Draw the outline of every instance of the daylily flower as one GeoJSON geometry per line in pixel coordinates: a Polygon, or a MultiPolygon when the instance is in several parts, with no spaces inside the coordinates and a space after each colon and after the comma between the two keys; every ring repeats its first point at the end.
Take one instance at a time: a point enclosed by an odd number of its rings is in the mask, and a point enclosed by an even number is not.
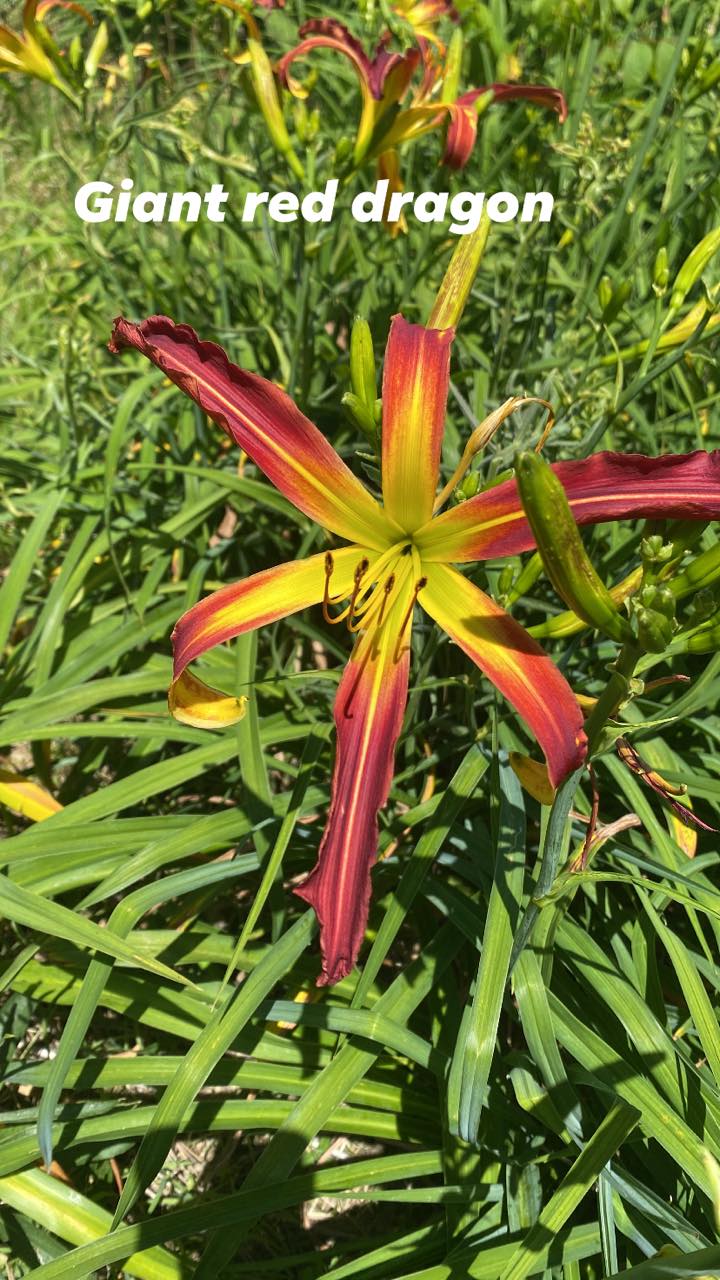
{"type": "Polygon", "coordinates": [[[372,57],[368,57],[361,44],[340,21],[331,18],[309,20],[298,31],[304,40],[281,58],[277,65],[277,72],[282,84],[297,97],[305,97],[306,93],[301,84],[291,77],[289,69],[295,60],[314,48],[321,47],[333,49],[347,57],[353,65],[358,77],[362,98],[362,108],[353,155],[354,163],[359,165],[367,152],[376,129],[383,117],[401,101],[421,60],[421,48],[415,48],[404,54],[388,52],[387,47],[392,38],[391,32],[384,32],[372,57]]]}
{"type": "MultiPolygon", "coordinates": [[[[583,761],[587,749],[582,712],[568,683],[534,639],[510,616],[450,563],[515,555],[533,547],[533,537],[512,478],[442,514],[434,514],[449,487],[436,498],[454,329],[422,328],[397,315],[392,322],[383,366],[382,505],[358,480],[320,432],[283,391],[267,380],[232,364],[220,346],[199,340],[189,327],[157,315],[137,325],[120,318],[115,323],[110,349],[137,348],[223,428],[291,503],[347,545],[254,574],[203,599],[182,617],[174,630],[174,679],[170,702],[194,723],[235,719],[242,711],[234,700],[193,678],[188,688],[189,664],[219,643],[318,603],[331,623],[343,623],[358,637],[336,693],[337,746],[330,809],[314,870],[295,892],[314,907],[320,922],[323,968],[319,986],[336,982],[350,972],[362,943],[370,897],[370,869],[377,855],[378,812],[387,800],[407,696],[413,616],[417,605],[451,637],[517,710],[542,746],[553,787],[583,761]]],[[[579,524],[594,523],[629,516],[713,518],[720,515],[720,453],[657,458],[609,453],[555,465],[579,524]]]]}
{"type": "Polygon", "coordinates": [[[301,42],[279,61],[277,70],[282,83],[298,96],[306,96],[303,87],[290,76],[289,69],[295,60],[317,47],[330,48],[345,55],[355,67],[362,93],[362,109],[352,159],[357,167],[365,158],[377,158],[388,150],[447,124],[447,134],[442,162],[453,168],[461,168],[468,162],[476,141],[478,110],[483,103],[523,98],[556,111],[561,122],[567,117],[567,108],[563,94],[558,89],[537,85],[493,84],[472,90],[450,101],[444,101],[441,95],[445,71],[442,60],[434,55],[423,38],[414,49],[402,54],[388,52],[389,31],[382,37],[372,58],[368,57],[359,41],[337,19],[311,19],[300,28],[301,42]],[[407,106],[401,109],[415,71],[422,63],[423,75],[407,106]]]}
{"type": "Polygon", "coordinates": [[[23,11],[23,30],[21,36],[0,23],[0,73],[15,71],[24,73],[51,84],[76,104],[77,100],[69,84],[61,52],[55,46],[49,34],[41,23],[44,14],[54,7],[62,7],[78,13],[91,25],[93,20],[89,13],[76,0],[25,0],[23,11]]]}
{"type": "Polygon", "coordinates": [[[444,50],[444,46],[437,36],[434,30],[435,25],[445,18],[457,21],[459,16],[450,0],[395,0],[392,6],[393,12],[409,24],[418,40],[425,40],[444,50]]]}

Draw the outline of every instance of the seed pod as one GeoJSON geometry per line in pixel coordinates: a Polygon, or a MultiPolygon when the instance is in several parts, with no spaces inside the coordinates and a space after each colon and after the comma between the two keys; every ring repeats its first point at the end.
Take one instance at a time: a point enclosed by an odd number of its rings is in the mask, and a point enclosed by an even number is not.
{"type": "Polygon", "coordinates": [[[368,321],[363,317],[356,314],[352,327],[350,341],[350,371],[352,390],[354,394],[363,404],[372,418],[376,398],[376,373],[372,337],[368,321]]]}
{"type": "Polygon", "coordinates": [[[655,609],[645,608],[639,605],[634,613],[637,629],[637,637],[640,644],[645,651],[651,653],[663,653],[672,640],[673,632],[673,621],[664,614],[655,609]]]}
{"type": "Polygon", "coordinates": [[[632,632],[627,620],[619,614],[612,597],[595,570],[586,552],[561,482],[546,462],[537,454],[526,452],[516,458],[516,477],[522,504],[533,532],[539,553],[548,576],[559,595],[580,618],[621,643],[632,638],[632,632]]]}

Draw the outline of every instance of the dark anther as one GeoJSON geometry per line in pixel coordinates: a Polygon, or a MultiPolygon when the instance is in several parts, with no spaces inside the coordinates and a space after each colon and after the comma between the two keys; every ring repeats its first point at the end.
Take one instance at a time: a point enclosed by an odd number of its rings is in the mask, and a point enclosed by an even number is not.
{"type": "Polygon", "coordinates": [[[376,625],[379,627],[382,623],[387,602],[395,584],[395,578],[393,574],[391,574],[386,581],[384,585],[384,591],[380,609],[376,625]]]}
{"type": "Polygon", "coordinates": [[[335,621],[329,613],[329,589],[330,579],[334,570],[334,560],[331,552],[326,552],[324,564],[325,570],[325,579],[323,601],[322,606],[324,619],[331,624],[335,621]]]}
{"type": "Polygon", "coordinates": [[[353,628],[354,612],[356,603],[359,592],[360,594],[362,580],[369,566],[369,561],[364,557],[359,563],[354,572],[354,584],[347,617],[347,627],[350,632],[353,628]]]}

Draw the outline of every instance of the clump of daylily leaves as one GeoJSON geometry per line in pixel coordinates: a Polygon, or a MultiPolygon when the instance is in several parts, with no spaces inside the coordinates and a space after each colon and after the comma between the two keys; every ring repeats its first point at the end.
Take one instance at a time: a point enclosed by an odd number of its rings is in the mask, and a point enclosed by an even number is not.
{"type": "MultiPolygon", "coordinates": [[[[716,598],[703,595],[720,577],[720,548],[714,546],[680,570],[680,562],[707,522],[720,516],[720,452],[658,457],[610,452],[548,465],[536,452],[518,455],[514,475],[448,507],[479,451],[525,397],[513,397],[476,428],[453,475],[440,486],[444,424],[454,333],[477,267],[479,237],[468,236],[458,245],[426,326],[394,316],[386,345],[382,381],[380,442],[381,492],[370,493],[291,398],[270,380],[234,365],[221,347],[164,316],[115,321],[110,350],[133,347],[147,357],[239,445],[287,499],[324,529],[322,550],[306,559],[284,563],[216,591],[185,613],[173,631],[174,675],[168,701],[173,715],[192,725],[221,728],[243,717],[247,700],[211,688],[190,671],[190,664],[216,645],[309,607],[320,606],[328,625],[345,627],[355,641],[335,698],[336,751],[330,808],[315,867],[295,892],[315,909],[321,929],[322,985],[339,981],[356,962],[365,931],[378,838],[378,812],[387,802],[407,697],[416,609],[440,626],[517,711],[545,754],[546,784],[552,791],[629,729],[616,720],[629,698],[640,691],[635,670],[667,645],[698,651],[717,643],[720,619],[716,598]],[[578,696],[535,639],[459,567],[535,550],[549,578],[572,612],[563,625],[593,627],[620,645],[606,688],[596,701],[578,696]],[[648,532],[633,581],[608,592],[586,555],[577,526],[637,517],[679,523],[648,532]],[[675,604],[693,593],[696,611],[677,623],[675,604]]],[[[353,391],[374,424],[376,386],[372,347],[362,341],[353,360],[353,391]]],[[[624,759],[642,775],[644,766],[630,749],[624,759]]],[[[656,774],[645,780],[671,798],[656,774]]]]}

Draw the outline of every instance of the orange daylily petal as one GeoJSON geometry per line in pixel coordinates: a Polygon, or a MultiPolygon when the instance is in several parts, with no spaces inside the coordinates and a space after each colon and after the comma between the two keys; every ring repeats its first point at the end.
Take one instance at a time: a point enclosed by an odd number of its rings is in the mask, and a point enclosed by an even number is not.
{"type": "MultiPolygon", "coordinates": [[[[321,553],[304,560],[289,562],[257,573],[237,583],[223,587],[196,604],[180,618],[173,632],[174,662],[174,682],[181,677],[189,663],[218,644],[270,623],[323,600],[326,581],[326,553],[321,553]]],[[[372,562],[373,554],[369,549],[354,545],[332,553],[333,570],[329,582],[330,599],[343,600],[350,594],[359,561],[366,559],[372,562]]]]}
{"type": "Polygon", "coordinates": [[[525,791],[540,803],[546,805],[551,805],[555,797],[555,789],[551,786],[546,765],[520,752],[509,752],[509,762],[525,791]]]}
{"type": "Polygon", "coordinates": [[[302,414],[290,398],[272,383],[231,363],[222,348],[213,342],[201,342],[190,327],[158,315],[136,324],[117,318],[109,346],[113,353],[132,346],[152,361],[240,445],[280,491],[303,512],[342,538],[380,548],[397,535],[386,515],[313,423],[302,414]]]}
{"type": "Polygon", "coordinates": [[[330,810],[315,869],[294,892],[313,907],[320,922],[323,969],[318,986],[332,984],[347,976],[355,962],[365,933],[371,889],[370,870],[376,858],[378,837],[378,811],[386,802],[392,778],[395,747],[401,729],[407,696],[409,661],[409,630],[402,638],[399,633],[412,599],[412,579],[407,575],[379,633],[373,628],[361,636],[347,665],[336,695],[334,718],[338,734],[330,810]]]}
{"type": "Polygon", "coordinates": [[[171,686],[168,695],[168,707],[174,718],[182,723],[202,729],[223,728],[236,723],[244,717],[246,713],[248,700],[246,696],[234,697],[226,694],[206,684],[193,675],[189,670],[185,670],[171,686]]]}
{"type": "MultiPolygon", "coordinates": [[[[717,519],[720,515],[720,450],[709,453],[701,450],[688,454],[651,458],[643,455],[602,452],[583,460],[555,463],[553,469],[562,482],[577,524],[594,524],[624,518],[717,519]]],[[[424,561],[453,561],[458,563],[514,555],[535,547],[534,538],[521,505],[514,478],[483,492],[437,517],[416,534],[415,542],[424,561]]]]}
{"type": "Polygon", "coordinates": [[[546,757],[550,782],[554,787],[583,762],[587,748],[582,712],[569,685],[548,656],[520,625],[486,595],[449,565],[423,564],[428,584],[418,595],[419,602],[426,611],[472,659],[515,708],[532,730],[546,757]]]}
{"type": "Polygon", "coordinates": [[[435,330],[407,323],[401,315],[396,315],[392,321],[385,357],[383,380],[382,455],[383,494],[386,512],[405,531],[412,532],[431,517],[437,484],[449,380],[450,351],[455,329],[435,330]]]}
{"type": "Polygon", "coordinates": [[[32,821],[42,821],[64,807],[41,785],[12,770],[0,769],[0,803],[32,821]]]}

